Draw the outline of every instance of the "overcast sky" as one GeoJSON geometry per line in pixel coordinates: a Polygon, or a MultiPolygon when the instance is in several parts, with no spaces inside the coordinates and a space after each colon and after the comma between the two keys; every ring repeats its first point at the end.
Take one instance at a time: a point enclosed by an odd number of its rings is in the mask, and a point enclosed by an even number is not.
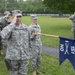
{"type": "Polygon", "coordinates": [[[25,1],[27,0],[22,0],[25,1]]]}

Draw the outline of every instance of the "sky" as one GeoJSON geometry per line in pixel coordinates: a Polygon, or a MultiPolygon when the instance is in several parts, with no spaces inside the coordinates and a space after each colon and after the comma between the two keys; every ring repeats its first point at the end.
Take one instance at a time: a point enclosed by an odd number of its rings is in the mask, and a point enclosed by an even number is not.
{"type": "Polygon", "coordinates": [[[25,1],[27,0],[22,0],[25,1]]]}

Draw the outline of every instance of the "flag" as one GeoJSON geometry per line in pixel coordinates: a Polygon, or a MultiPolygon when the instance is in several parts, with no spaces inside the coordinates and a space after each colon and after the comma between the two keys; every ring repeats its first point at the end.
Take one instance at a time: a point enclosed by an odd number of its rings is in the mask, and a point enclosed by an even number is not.
{"type": "Polygon", "coordinates": [[[74,69],[75,69],[75,39],[63,37],[59,37],[60,39],[59,52],[59,63],[60,65],[67,59],[70,61],[74,69]]]}

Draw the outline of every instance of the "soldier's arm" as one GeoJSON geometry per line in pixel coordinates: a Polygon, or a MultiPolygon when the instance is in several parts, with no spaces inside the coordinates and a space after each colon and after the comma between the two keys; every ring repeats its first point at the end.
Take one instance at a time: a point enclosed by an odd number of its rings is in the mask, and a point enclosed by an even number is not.
{"type": "Polygon", "coordinates": [[[39,25],[39,30],[40,31],[31,33],[36,36],[42,35],[41,34],[41,29],[39,25]]]}
{"type": "Polygon", "coordinates": [[[71,20],[73,20],[73,16],[75,15],[72,15],[68,18],[71,20]]]}
{"type": "Polygon", "coordinates": [[[0,17],[0,29],[2,30],[5,24],[3,16],[1,19],[0,17]]]}

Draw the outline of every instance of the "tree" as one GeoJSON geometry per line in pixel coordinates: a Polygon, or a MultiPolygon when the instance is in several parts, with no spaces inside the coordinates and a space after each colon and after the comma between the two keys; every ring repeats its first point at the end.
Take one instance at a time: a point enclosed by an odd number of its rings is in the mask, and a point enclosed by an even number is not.
{"type": "Polygon", "coordinates": [[[5,0],[0,0],[0,12],[6,11],[5,10],[5,0]]]}
{"type": "Polygon", "coordinates": [[[57,11],[59,11],[63,13],[74,13],[75,11],[75,0],[45,0],[42,2],[52,10],[57,11]]]}
{"type": "Polygon", "coordinates": [[[46,12],[46,11],[48,8],[44,5],[42,0],[25,0],[27,1],[21,0],[0,0],[0,5],[1,9],[0,7],[0,12],[3,12],[7,10],[9,11],[16,10],[20,10],[24,12],[46,12]]]}
{"type": "Polygon", "coordinates": [[[16,0],[7,0],[7,4],[8,2],[7,7],[8,9],[7,10],[11,11],[17,9],[18,7],[18,1],[16,0]]]}

